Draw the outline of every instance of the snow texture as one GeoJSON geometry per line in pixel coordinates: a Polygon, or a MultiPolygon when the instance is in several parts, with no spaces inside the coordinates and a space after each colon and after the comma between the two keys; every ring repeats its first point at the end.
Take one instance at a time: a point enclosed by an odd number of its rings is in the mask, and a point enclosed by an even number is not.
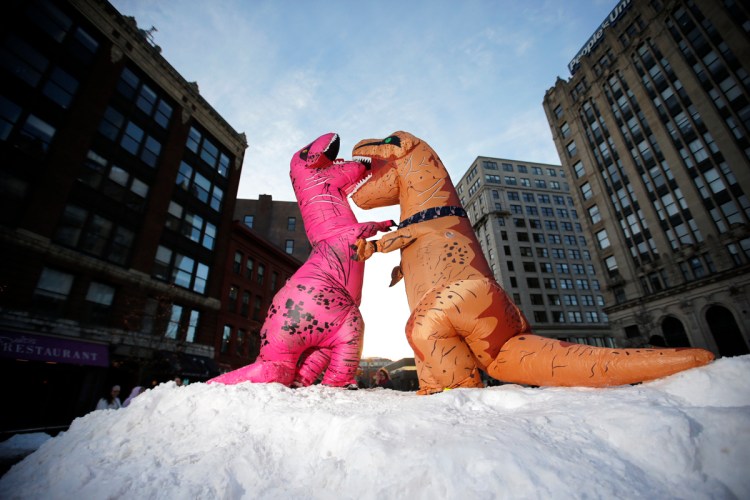
{"type": "Polygon", "coordinates": [[[195,384],[178,388],[171,381],[144,393],[125,409],[96,411],[74,421],[68,431],[44,442],[39,449],[14,466],[0,481],[0,498],[77,499],[133,498],[164,499],[225,499],[260,498],[331,499],[450,498],[483,499],[611,498],[750,499],[750,356],[720,359],[712,364],[649,383],[606,389],[562,388],[534,388],[510,385],[480,389],[460,389],[429,396],[379,389],[351,391],[320,386],[292,389],[276,384],[241,384],[234,386],[195,384]]]}

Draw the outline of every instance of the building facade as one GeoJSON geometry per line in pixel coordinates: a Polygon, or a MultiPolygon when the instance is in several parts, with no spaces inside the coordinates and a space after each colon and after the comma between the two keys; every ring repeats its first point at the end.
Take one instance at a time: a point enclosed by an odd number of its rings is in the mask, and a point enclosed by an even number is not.
{"type": "Polygon", "coordinates": [[[495,278],[525,314],[536,334],[581,343],[610,347],[618,345],[608,326],[607,317],[603,312],[604,296],[600,288],[600,269],[592,259],[588,240],[583,230],[566,175],[560,166],[479,156],[457,184],[457,191],[470,219],[495,278]]]}
{"type": "Polygon", "coordinates": [[[621,0],[570,63],[571,77],[560,79],[545,94],[543,104],[562,163],[568,175],[586,231],[594,239],[594,257],[605,273],[606,309],[613,331],[636,342],[651,339],[670,346],[702,346],[723,357],[750,353],[750,83],[750,17],[747,3],[734,0],[621,0]]]}
{"type": "Polygon", "coordinates": [[[178,375],[200,381],[218,373],[213,359],[219,324],[222,283],[242,162],[247,144],[244,134],[237,133],[199,94],[197,84],[185,81],[164,58],[143,30],[104,0],[13,0],[5,5],[1,25],[0,80],[0,245],[3,250],[0,272],[1,381],[7,399],[30,402],[2,415],[3,429],[65,424],[90,410],[109,385],[120,384],[126,396],[132,386],[164,381],[178,375]]]}
{"type": "Polygon", "coordinates": [[[228,371],[247,365],[255,360],[259,352],[259,335],[269,307],[276,293],[297,270],[302,263],[260,236],[241,222],[235,220],[229,246],[229,257],[224,265],[223,295],[221,312],[219,316],[221,335],[217,336],[215,346],[216,358],[222,371],[228,371]]]}
{"type": "Polygon", "coordinates": [[[306,261],[312,249],[306,235],[304,225],[297,201],[274,201],[271,195],[260,195],[258,199],[238,199],[235,206],[234,219],[242,222],[248,227],[286,253],[302,262],[306,261]]]}

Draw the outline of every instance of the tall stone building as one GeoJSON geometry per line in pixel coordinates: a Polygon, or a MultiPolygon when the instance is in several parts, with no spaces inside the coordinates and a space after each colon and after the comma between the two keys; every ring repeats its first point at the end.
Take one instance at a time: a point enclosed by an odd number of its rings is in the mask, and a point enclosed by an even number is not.
{"type": "Polygon", "coordinates": [[[535,333],[572,342],[609,347],[619,346],[612,336],[603,310],[604,296],[601,290],[601,272],[592,256],[566,176],[561,166],[479,156],[456,185],[461,202],[467,211],[483,250],[497,280],[526,315],[535,333]]]}
{"type": "Polygon", "coordinates": [[[612,330],[637,342],[649,339],[672,346],[700,346],[726,357],[750,352],[750,103],[750,19],[747,3],[734,0],[621,0],[570,62],[571,77],[560,79],[545,94],[543,104],[562,163],[571,182],[586,231],[594,237],[595,258],[605,272],[606,310],[612,330]]]}
{"type": "Polygon", "coordinates": [[[146,32],[104,0],[12,0],[4,4],[0,32],[0,242],[3,257],[0,261],[0,383],[7,401],[24,401],[0,417],[1,429],[67,425],[73,418],[91,410],[105,388],[117,382],[125,392],[135,385],[167,380],[177,375],[201,381],[217,373],[213,348],[221,343],[219,317],[223,277],[242,162],[247,144],[244,134],[238,133],[202,98],[195,83],[187,82],[163,57],[146,32]]]}

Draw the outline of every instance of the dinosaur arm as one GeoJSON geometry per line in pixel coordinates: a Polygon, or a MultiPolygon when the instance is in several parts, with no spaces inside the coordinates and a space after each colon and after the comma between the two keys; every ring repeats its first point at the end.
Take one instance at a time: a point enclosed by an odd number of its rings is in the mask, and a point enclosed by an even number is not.
{"type": "Polygon", "coordinates": [[[403,248],[407,246],[414,241],[414,239],[411,228],[403,228],[385,235],[379,240],[373,240],[369,241],[362,239],[358,239],[355,245],[351,245],[355,253],[352,258],[356,260],[364,261],[371,257],[373,253],[378,252],[386,253],[403,248]]]}
{"type": "Polygon", "coordinates": [[[359,229],[358,239],[362,239],[367,238],[374,236],[379,232],[385,232],[389,231],[391,227],[398,225],[392,220],[386,220],[388,221],[362,223],[358,224],[358,231],[359,229]]]}

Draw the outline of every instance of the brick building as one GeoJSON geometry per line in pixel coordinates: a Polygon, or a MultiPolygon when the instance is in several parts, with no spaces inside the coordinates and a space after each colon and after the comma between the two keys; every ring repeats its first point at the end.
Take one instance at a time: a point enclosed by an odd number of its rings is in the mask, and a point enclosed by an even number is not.
{"type": "Polygon", "coordinates": [[[228,371],[248,364],[255,360],[259,351],[259,334],[271,302],[276,293],[296,271],[301,264],[298,260],[286,253],[241,222],[234,221],[228,252],[229,258],[224,264],[222,294],[222,306],[218,321],[221,329],[221,335],[217,336],[215,344],[216,357],[222,371],[228,371]]]}
{"type": "Polygon", "coordinates": [[[0,30],[0,245],[3,254],[0,263],[0,383],[7,400],[28,402],[0,416],[0,429],[67,425],[73,418],[91,410],[108,385],[119,383],[126,394],[134,385],[166,380],[176,375],[201,381],[219,372],[212,357],[221,329],[219,320],[225,262],[228,256],[235,200],[247,139],[233,129],[165,59],[143,30],[104,0],[12,0],[4,4],[0,30]]]}
{"type": "Polygon", "coordinates": [[[234,218],[253,230],[262,237],[301,262],[306,261],[312,248],[306,235],[304,224],[299,207],[296,201],[274,201],[271,195],[260,195],[258,199],[236,199],[234,218]]]}

